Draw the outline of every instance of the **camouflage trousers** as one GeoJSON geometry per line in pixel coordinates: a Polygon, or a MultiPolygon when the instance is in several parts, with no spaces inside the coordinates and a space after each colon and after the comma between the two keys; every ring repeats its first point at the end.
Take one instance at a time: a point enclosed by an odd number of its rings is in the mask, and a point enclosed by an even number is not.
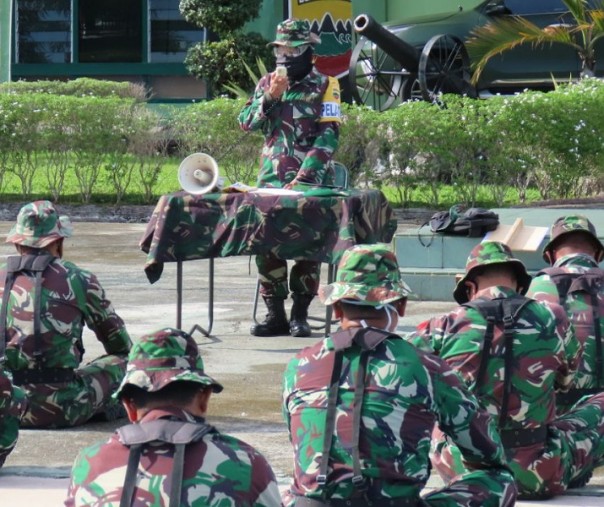
{"type": "Polygon", "coordinates": [[[479,505],[489,507],[512,507],[515,503],[517,492],[512,473],[501,469],[495,470],[486,469],[469,472],[451,482],[443,488],[430,492],[422,498],[424,504],[435,507],[450,507],[463,506],[470,507],[479,505]]]}
{"type": "MultiPolygon", "coordinates": [[[[596,467],[604,463],[604,393],[581,399],[570,411],[557,417],[548,427],[546,442],[523,447],[506,449],[507,458],[515,477],[519,492],[519,498],[549,498],[565,491],[571,482],[587,475],[596,467]]],[[[433,434],[432,464],[445,481],[466,470],[462,462],[461,455],[457,447],[448,442],[437,428],[433,434]]]]}
{"type": "Polygon", "coordinates": [[[12,385],[8,377],[4,373],[0,371],[0,468],[6,459],[15,446],[18,438],[19,422],[24,411],[27,403],[23,392],[19,390],[14,390],[12,385]]]}
{"type": "Polygon", "coordinates": [[[111,397],[124,377],[127,360],[125,356],[111,355],[104,355],[75,370],[75,377],[73,382],[49,384],[25,384],[14,389],[24,391],[28,401],[28,407],[22,418],[21,427],[28,428],[52,428],[76,426],[84,423],[96,414],[104,411],[108,406],[116,403],[111,397]]]}
{"type": "MultiPolygon", "coordinates": [[[[288,295],[287,272],[287,261],[276,257],[271,254],[265,255],[256,255],[256,262],[260,283],[260,293],[264,296],[286,299],[288,295]]],[[[293,293],[312,295],[316,295],[319,287],[320,273],[320,263],[311,261],[295,261],[291,269],[289,279],[289,290],[293,293]]]]}
{"type": "MultiPolygon", "coordinates": [[[[457,478],[443,488],[431,492],[420,498],[417,486],[411,487],[404,485],[399,486],[398,492],[408,487],[409,491],[406,496],[402,496],[398,498],[384,498],[382,503],[379,499],[371,498],[373,505],[395,505],[405,506],[464,507],[482,506],[493,507],[510,507],[514,505],[517,493],[512,473],[504,469],[488,469],[471,472],[457,478]]],[[[308,505],[288,489],[283,495],[282,499],[284,507],[295,507],[308,505]]],[[[326,500],[324,505],[369,505],[362,497],[354,499],[339,499],[335,501],[326,500]]],[[[323,501],[317,499],[317,506],[323,501]]]]}

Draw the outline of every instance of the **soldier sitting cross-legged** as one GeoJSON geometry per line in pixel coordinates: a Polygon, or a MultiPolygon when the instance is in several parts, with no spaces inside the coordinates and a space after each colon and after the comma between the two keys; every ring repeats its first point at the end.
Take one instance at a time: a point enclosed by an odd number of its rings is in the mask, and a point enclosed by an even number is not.
{"type": "MultiPolygon", "coordinates": [[[[484,241],[472,250],[466,264],[465,274],[455,288],[454,297],[460,306],[444,316],[434,318],[418,326],[417,335],[409,337],[412,342],[435,352],[457,371],[487,411],[497,418],[499,430],[509,464],[514,473],[521,498],[548,498],[585,483],[592,471],[604,459],[604,393],[585,398],[563,415],[556,415],[556,390],[567,391],[572,384],[573,376],[581,357],[581,349],[563,308],[556,304],[543,304],[525,296],[531,280],[523,263],[513,257],[507,245],[494,241],[484,241]]],[[[432,462],[442,477],[447,480],[468,469],[462,460],[464,449],[442,432],[447,430],[442,428],[434,433],[432,462]]]]}
{"type": "Polygon", "coordinates": [[[340,329],[327,338],[299,352],[289,363],[284,376],[283,409],[294,450],[294,475],[292,484],[284,496],[284,504],[290,507],[364,507],[437,505],[442,506],[512,506],[516,497],[516,489],[494,422],[448,365],[438,357],[422,352],[394,333],[400,316],[404,315],[409,289],[401,278],[395,255],[387,245],[358,245],[345,252],[339,265],[335,282],[323,288],[319,295],[326,305],[333,305],[336,318],[340,319],[340,329]],[[430,474],[429,453],[431,434],[436,421],[461,451],[469,472],[457,477],[443,488],[420,496],[430,474]]]}
{"type": "Polygon", "coordinates": [[[94,445],[81,451],[73,466],[66,506],[101,505],[105,507],[145,506],[274,507],[282,505],[274,473],[263,456],[248,444],[220,432],[205,421],[211,394],[222,392],[223,386],[205,373],[197,345],[190,335],[180,330],[166,328],[142,337],[134,345],[130,353],[126,375],[116,395],[124,405],[131,424],[118,429],[107,442],[94,445]]]}
{"type": "Polygon", "coordinates": [[[116,313],[96,276],[63,258],[63,241],[71,236],[71,225],[67,217],[58,215],[54,205],[48,201],[35,201],[22,207],[6,241],[15,245],[18,255],[8,257],[0,267],[0,335],[6,350],[2,355],[4,370],[11,376],[15,398],[27,398],[27,408],[24,413],[8,415],[4,423],[15,431],[17,427],[63,427],[83,424],[94,416],[110,419],[115,418],[117,404],[111,400],[111,395],[121,382],[125,371],[126,359],[131,343],[123,321],[116,313]],[[92,330],[105,349],[106,354],[82,365],[84,350],[82,339],[84,323],[92,330]]]}

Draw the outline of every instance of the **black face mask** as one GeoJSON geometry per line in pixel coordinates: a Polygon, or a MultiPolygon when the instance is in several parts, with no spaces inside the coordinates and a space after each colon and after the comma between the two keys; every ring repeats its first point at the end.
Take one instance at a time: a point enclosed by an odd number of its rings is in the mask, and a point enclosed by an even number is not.
{"type": "Polygon", "coordinates": [[[302,55],[295,57],[280,56],[276,60],[277,65],[286,66],[288,79],[291,81],[299,81],[309,74],[313,66],[313,52],[311,48],[308,48],[302,55]]]}

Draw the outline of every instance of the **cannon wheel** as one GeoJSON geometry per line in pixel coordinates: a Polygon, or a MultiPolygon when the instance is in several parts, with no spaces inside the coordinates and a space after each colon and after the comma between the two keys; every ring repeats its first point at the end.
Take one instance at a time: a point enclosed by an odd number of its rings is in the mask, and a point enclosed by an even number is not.
{"type": "Polygon", "coordinates": [[[400,69],[400,65],[375,44],[370,41],[365,37],[361,37],[352,52],[349,69],[349,75],[352,97],[356,103],[365,105],[379,111],[383,111],[389,108],[398,100],[403,100],[402,93],[406,86],[406,82],[409,75],[400,69]]]}
{"type": "Polygon", "coordinates": [[[422,51],[418,69],[418,79],[423,99],[427,101],[435,101],[440,93],[456,93],[462,95],[476,96],[476,92],[470,82],[470,60],[466,49],[462,41],[455,36],[448,34],[434,36],[427,42],[422,51]]]}

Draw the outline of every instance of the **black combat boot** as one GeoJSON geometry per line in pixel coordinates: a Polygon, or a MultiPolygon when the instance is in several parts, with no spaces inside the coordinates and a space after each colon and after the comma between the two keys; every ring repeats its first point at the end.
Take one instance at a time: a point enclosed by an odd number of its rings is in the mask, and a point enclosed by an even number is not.
{"type": "Polygon", "coordinates": [[[265,337],[272,336],[280,336],[289,334],[289,325],[286,316],[284,306],[284,299],[275,297],[263,296],[268,312],[263,322],[252,325],[250,329],[250,335],[265,337]]]}
{"type": "Polygon", "coordinates": [[[289,327],[289,334],[294,337],[306,337],[311,336],[311,328],[307,321],[308,315],[308,308],[314,296],[306,294],[298,294],[292,293],[293,305],[291,311],[291,317],[289,327]]]}

